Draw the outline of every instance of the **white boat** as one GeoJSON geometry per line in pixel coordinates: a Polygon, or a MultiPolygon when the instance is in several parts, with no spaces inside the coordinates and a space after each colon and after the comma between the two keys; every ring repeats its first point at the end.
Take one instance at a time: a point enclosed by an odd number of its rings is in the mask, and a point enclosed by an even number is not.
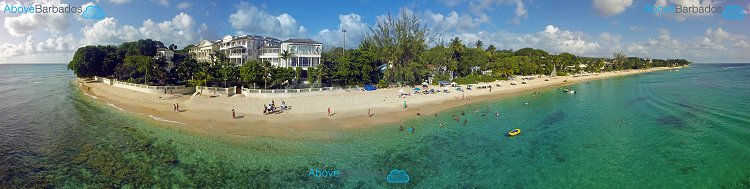
{"type": "Polygon", "coordinates": [[[573,90],[569,89],[565,88],[567,89],[563,89],[563,91],[570,94],[574,94],[576,92],[573,90]]]}

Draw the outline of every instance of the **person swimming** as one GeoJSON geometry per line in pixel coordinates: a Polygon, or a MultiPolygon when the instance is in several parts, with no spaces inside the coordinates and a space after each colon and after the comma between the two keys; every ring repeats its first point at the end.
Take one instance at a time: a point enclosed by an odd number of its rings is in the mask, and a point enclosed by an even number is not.
{"type": "Polygon", "coordinates": [[[441,120],[440,125],[441,126],[439,127],[444,128],[444,124],[441,120]]]}
{"type": "Polygon", "coordinates": [[[496,117],[499,117],[499,113],[497,112],[495,112],[496,117]]]}
{"type": "Polygon", "coordinates": [[[404,129],[403,125],[400,125],[399,130],[401,131],[405,130],[404,129]]]}
{"type": "Polygon", "coordinates": [[[464,124],[462,125],[466,126],[468,122],[468,120],[466,119],[464,119],[464,124]]]}

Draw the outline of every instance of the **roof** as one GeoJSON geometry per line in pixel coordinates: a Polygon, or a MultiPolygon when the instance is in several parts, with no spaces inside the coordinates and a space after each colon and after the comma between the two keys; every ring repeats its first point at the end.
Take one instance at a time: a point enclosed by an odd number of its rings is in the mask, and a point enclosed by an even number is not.
{"type": "Polygon", "coordinates": [[[310,39],[290,39],[282,42],[285,43],[299,43],[316,44],[322,44],[322,43],[315,41],[314,41],[310,39]]]}
{"type": "Polygon", "coordinates": [[[156,49],[158,51],[164,51],[171,50],[163,47],[161,47],[156,49]]]}

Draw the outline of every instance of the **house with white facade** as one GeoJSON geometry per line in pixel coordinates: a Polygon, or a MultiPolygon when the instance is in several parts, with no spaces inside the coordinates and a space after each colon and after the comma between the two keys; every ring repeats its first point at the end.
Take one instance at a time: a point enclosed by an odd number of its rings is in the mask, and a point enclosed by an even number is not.
{"type": "Polygon", "coordinates": [[[271,63],[271,65],[278,67],[290,67],[294,68],[299,67],[306,71],[308,67],[313,67],[318,65],[321,63],[322,43],[314,41],[310,39],[289,39],[277,46],[273,45],[262,46],[260,49],[260,55],[259,57],[260,61],[267,61],[271,63]],[[291,52],[292,56],[287,60],[283,59],[280,54],[285,51],[291,52]]]}
{"type": "Polygon", "coordinates": [[[170,70],[174,68],[175,66],[173,60],[175,53],[174,51],[166,48],[161,47],[163,48],[157,48],[155,56],[152,58],[156,60],[161,60],[166,62],[167,64],[167,70],[170,70]]]}
{"type": "Polygon", "coordinates": [[[211,41],[205,40],[204,40],[189,50],[190,55],[199,62],[205,63],[209,63],[212,62],[211,59],[211,55],[215,52],[219,50],[219,47],[217,43],[211,41]]]}
{"type": "Polygon", "coordinates": [[[280,45],[281,41],[275,38],[265,36],[247,35],[239,36],[235,37],[228,35],[218,41],[217,40],[219,51],[220,52],[226,55],[229,60],[229,63],[238,66],[243,65],[246,61],[251,60],[258,60],[260,54],[259,49],[263,46],[267,46],[280,45]]]}

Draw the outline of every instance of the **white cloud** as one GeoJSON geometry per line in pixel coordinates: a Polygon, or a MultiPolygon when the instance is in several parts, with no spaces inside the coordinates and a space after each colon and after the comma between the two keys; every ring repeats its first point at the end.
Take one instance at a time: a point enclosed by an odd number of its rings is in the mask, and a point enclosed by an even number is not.
{"type": "Polygon", "coordinates": [[[286,13],[275,16],[269,14],[257,7],[248,3],[242,2],[237,7],[237,11],[229,16],[229,22],[234,29],[240,34],[250,33],[264,35],[272,35],[276,37],[297,37],[305,35],[300,32],[300,27],[292,16],[286,13]]]}
{"type": "MultiPolygon", "coordinates": [[[[4,20],[3,26],[12,36],[19,37],[25,36],[30,34],[38,29],[43,29],[54,33],[58,33],[64,31],[69,27],[70,23],[69,21],[72,14],[21,14],[23,15],[12,17],[5,17],[4,20]]],[[[44,5],[69,6],[68,4],[64,4],[59,1],[47,1],[45,2],[36,2],[44,5]]],[[[15,2],[15,6],[21,6],[21,2],[15,2]]],[[[7,4],[4,1],[3,4],[7,4]]]]}
{"type": "Polygon", "coordinates": [[[722,41],[730,38],[731,36],[731,34],[725,31],[721,28],[715,29],[717,30],[712,30],[712,28],[708,28],[705,33],[706,36],[711,38],[716,41],[722,41]]]}
{"type": "Polygon", "coordinates": [[[127,3],[132,1],[130,0],[108,0],[111,2],[115,4],[122,4],[127,3]]]}
{"type": "Polygon", "coordinates": [[[176,7],[177,8],[181,10],[184,10],[190,8],[192,5],[188,2],[181,2],[177,4],[176,7]]]}
{"type": "Polygon", "coordinates": [[[160,5],[167,7],[169,6],[169,0],[150,0],[153,2],[160,5]]]}
{"type": "Polygon", "coordinates": [[[93,45],[106,44],[113,45],[121,43],[125,41],[136,40],[140,35],[138,30],[134,27],[129,25],[119,26],[118,22],[119,20],[113,17],[108,17],[97,22],[91,26],[84,26],[81,30],[83,36],[82,43],[85,45],[93,45]]]}
{"type": "Polygon", "coordinates": [[[745,61],[750,57],[744,48],[749,47],[743,35],[732,34],[720,28],[716,29],[708,28],[703,36],[680,39],[674,39],[669,33],[668,29],[660,28],[658,31],[658,36],[643,42],[634,42],[630,43],[627,49],[631,56],[645,56],[657,58],[685,58],[691,61],[698,62],[715,62],[719,60],[740,62],[745,61]],[[727,48],[728,46],[736,48],[727,48]]]}
{"type": "Polygon", "coordinates": [[[369,30],[369,26],[363,22],[361,16],[353,13],[345,15],[339,15],[339,19],[340,23],[336,30],[326,29],[321,30],[317,35],[312,38],[322,43],[323,43],[327,46],[342,46],[343,40],[343,36],[342,29],[347,29],[347,41],[346,48],[354,48],[358,46],[364,34],[369,30]]]}
{"type": "Polygon", "coordinates": [[[599,36],[600,41],[604,44],[607,44],[611,46],[619,47],[622,37],[622,35],[612,34],[611,34],[607,32],[603,32],[605,33],[601,33],[599,36]]]}
{"type": "Polygon", "coordinates": [[[193,17],[185,13],[180,13],[171,20],[157,23],[150,19],[143,21],[143,25],[137,28],[129,25],[124,25],[120,26],[117,19],[112,17],[106,18],[97,22],[91,26],[86,26],[82,28],[83,37],[82,44],[89,45],[110,44],[114,45],[122,43],[122,42],[148,38],[161,41],[166,44],[175,44],[179,46],[183,46],[194,43],[201,40],[201,35],[204,28],[197,28],[193,17]]]}
{"type": "Polygon", "coordinates": [[[593,6],[597,12],[599,14],[603,16],[612,16],[623,12],[634,3],[633,2],[632,0],[593,0],[593,6]]]}
{"type": "Polygon", "coordinates": [[[143,26],[138,29],[142,38],[148,38],[161,41],[167,44],[173,43],[182,46],[189,44],[198,42],[194,20],[191,16],[185,13],[180,13],[174,17],[171,21],[164,21],[160,23],[156,23],[149,19],[143,22],[143,26]]]}
{"type": "Polygon", "coordinates": [[[466,0],[441,0],[439,1],[448,7],[453,7],[464,2],[466,0]]]}
{"type": "Polygon", "coordinates": [[[520,18],[526,18],[528,15],[528,11],[524,4],[522,0],[474,0],[469,2],[469,8],[473,14],[479,17],[479,21],[484,22],[489,22],[490,18],[487,13],[494,11],[494,7],[500,5],[505,5],[503,6],[511,5],[515,5],[515,11],[514,9],[515,17],[510,20],[513,24],[520,24],[520,18]]]}
{"type": "Polygon", "coordinates": [[[552,25],[548,25],[543,30],[538,32],[525,34],[519,33],[510,33],[501,31],[495,32],[488,32],[480,31],[476,33],[467,33],[447,34],[440,36],[443,41],[448,41],[454,37],[458,37],[467,42],[474,42],[481,39],[487,46],[491,44],[495,46],[499,49],[517,49],[529,47],[542,49],[554,53],[558,53],[567,52],[579,55],[594,55],[600,52],[600,45],[598,41],[589,39],[585,33],[576,31],[563,30],[552,25]]]}
{"type": "Polygon", "coordinates": [[[77,48],[79,44],[75,39],[72,34],[68,34],[63,36],[53,36],[45,40],[38,42],[34,42],[34,35],[28,35],[25,41],[17,44],[5,43],[0,45],[0,59],[5,59],[13,57],[22,56],[31,56],[37,54],[45,54],[54,53],[71,52],[77,48]]]}
{"type": "Polygon", "coordinates": [[[743,40],[738,41],[737,43],[733,44],[733,47],[738,48],[750,48],[750,44],[749,44],[745,41],[743,40]]]}
{"type": "Polygon", "coordinates": [[[462,31],[476,29],[483,21],[466,14],[460,15],[455,11],[452,11],[446,15],[438,13],[434,13],[428,9],[424,14],[425,20],[432,26],[431,29],[438,32],[445,31],[462,31]]]}
{"type": "Polygon", "coordinates": [[[631,31],[638,32],[643,31],[643,28],[638,26],[634,26],[636,25],[632,26],[628,29],[631,31]]]}
{"type": "Polygon", "coordinates": [[[555,27],[552,25],[547,25],[545,28],[544,32],[548,34],[554,34],[560,29],[555,27]]]}

